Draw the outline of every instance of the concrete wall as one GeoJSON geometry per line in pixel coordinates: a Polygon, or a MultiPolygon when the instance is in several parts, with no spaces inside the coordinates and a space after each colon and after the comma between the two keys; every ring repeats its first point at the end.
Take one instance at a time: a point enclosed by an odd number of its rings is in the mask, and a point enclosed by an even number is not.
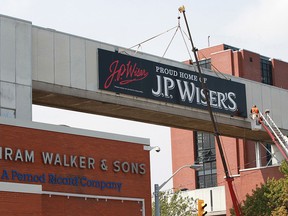
{"type": "MultiPolygon", "coordinates": [[[[218,187],[214,187],[202,189],[192,190],[193,191],[182,192],[182,195],[185,196],[191,197],[195,200],[198,199],[202,199],[207,205],[208,206],[204,209],[208,212],[208,215],[225,215],[226,211],[226,207],[225,196],[226,195],[224,186],[220,186],[218,187]]],[[[197,204],[196,207],[197,209],[197,204]]]]}
{"type": "Polygon", "coordinates": [[[11,118],[15,118],[31,120],[32,118],[32,91],[31,68],[32,57],[31,54],[31,32],[32,26],[31,22],[15,19],[0,15],[0,93],[0,115],[11,118]]]}
{"type": "Polygon", "coordinates": [[[243,82],[246,86],[247,107],[250,108],[255,104],[257,105],[262,113],[264,113],[266,109],[270,109],[270,115],[279,128],[288,129],[288,113],[286,108],[288,107],[288,91],[284,89],[264,84],[259,83],[252,81],[242,79],[238,78],[239,82],[243,82]]]}

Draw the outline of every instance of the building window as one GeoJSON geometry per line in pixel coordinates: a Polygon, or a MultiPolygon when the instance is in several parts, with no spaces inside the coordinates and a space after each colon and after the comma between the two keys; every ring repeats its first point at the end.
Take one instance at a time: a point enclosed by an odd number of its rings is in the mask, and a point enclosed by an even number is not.
{"type": "Polygon", "coordinates": [[[272,65],[271,61],[267,58],[262,57],[261,60],[261,65],[262,79],[262,83],[268,84],[270,85],[274,84],[272,82],[272,65]]]}
{"type": "Polygon", "coordinates": [[[228,50],[237,51],[241,50],[239,48],[228,45],[224,44],[224,50],[228,50]]]}
{"type": "Polygon", "coordinates": [[[271,166],[272,164],[272,154],[271,156],[272,152],[271,154],[272,151],[271,144],[266,144],[266,162],[267,162],[266,166],[271,166]]]}
{"type": "Polygon", "coordinates": [[[196,172],[197,186],[197,188],[202,188],[213,187],[217,186],[217,176],[216,161],[215,142],[214,135],[210,133],[202,132],[195,132],[194,136],[195,136],[196,163],[197,163],[203,164],[203,169],[201,170],[196,172]]]}
{"type": "Polygon", "coordinates": [[[200,67],[207,68],[205,69],[210,69],[211,71],[211,59],[203,59],[205,60],[200,60],[199,63],[200,67]]]}

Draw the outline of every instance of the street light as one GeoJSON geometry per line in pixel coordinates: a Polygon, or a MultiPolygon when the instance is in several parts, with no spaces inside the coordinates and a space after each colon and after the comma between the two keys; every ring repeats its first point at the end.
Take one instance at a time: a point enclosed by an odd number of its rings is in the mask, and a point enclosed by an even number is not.
{"type": "Polygon", "coordinates": [[[160,190],[164,187],[163,186],[167,184],[169,180],[173,178],[178,172],[184,168],[188,168],[188,167],[192,169],[198,170],[202,168],[203,166],[199,164],[195,164],[191,165],[185,165],[181,167],[173,173],[174,174],[163,183],[159,186],[158,184],[154,184],[154,189],[155,205],[155,216],[160,216],[160,209],[159,194],[160,190]]]}

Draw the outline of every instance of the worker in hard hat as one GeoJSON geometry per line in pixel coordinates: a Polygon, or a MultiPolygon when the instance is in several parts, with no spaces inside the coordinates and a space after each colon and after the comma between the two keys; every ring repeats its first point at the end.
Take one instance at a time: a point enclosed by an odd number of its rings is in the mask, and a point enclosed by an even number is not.
{"type": "Polygon", "coordinates": [[[250,115],[253,120],[257,119],[255,120],[257,120],[259,116],[259,110],[255,104],[251,109],[250,111],[251,115],[250,115]]]}

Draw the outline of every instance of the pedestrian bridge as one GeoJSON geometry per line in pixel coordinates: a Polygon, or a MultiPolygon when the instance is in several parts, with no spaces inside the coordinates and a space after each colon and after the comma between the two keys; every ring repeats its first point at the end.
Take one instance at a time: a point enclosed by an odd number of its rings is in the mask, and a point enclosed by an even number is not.
{"type": "MultiPolygon", "coordinates": [[[[191,130],[197,130],[213,132],[213,129],[208,112],[204,109],[200,109],[141,97],[117,92],[106,91],[99,88],[101,84],[99,80],[99,62],[98,49],[102,49],[155,62],[190,71],[197,71],[193,66],[170,60],[142,53],[135,54],[134,51],[111,45],[51,30],[36,27],[32,27],[32,32],[33,44],[32,61],[33,71],[32,96],[34,104],[44,105],[95,114],[125,119],[191,130]]],[[[263,113],[267,107],[271,110],[272,117],[282,129],[288,130],[288,114],[284,109],[287,105],[288,91],[256,82],[235,77],[228,77],[235,82],[244,84],[246,91],[246,107],[247,117],[243,117],[231,114],[214,113],[218,125],[218,129],[221,135],[236,137],[254,140],[268,140],[270,139],[265,131],[252,131],[249,116],[250,109],[255,103],[263,113]]],[[[204,73],[215,76],[211,71],[204,71],[204,73]]]]}
{"type": "MultiPolygon", "coordinates": [[[[5,86],[6,82],[16,82],[16,96],[24,93],[17,88],[19,84],[25,89],[32,89],[30,93],[20,99],[30,103],[101,115],[190,130],[213,132],[213,128],[202,97],[201,87],[197,83],[200,79],[194,66],[155,56],[130,50],[120,47],[36,26],[29,22],[8,17],[1,16],[1,54],[5,53],[1,59],[1,87],[5,86]],[[103,70],[106,66],[109,70],[113,77],[103,77],[103,70]],[[10,75],[12,70],[16,75],[16,80],[10,75]],[[148,78],[152,73],[152,69],[154,74],[152,78],[148,78]],[[176,89],[180,96],[176,98],[176,89]],[[130,75],[131,80],[124,80],[130,75]],[[111,87],[116,81],[118,85],[111,87]],[[120,65],[122,60],[127,62],[120,65]],[[148,87],[148,93],[144,92],[148,87]],[[137,63],[133,64],[134,59],[137,63]]],[[[209,84],[211,102],[215,109],[214,115],[221,135],[261,141],[271,140],[265,131],[252,131],[249,116],[250,109],[255,103],[263,113],[266,108],[271,109],[271,116],[280,128],[287,134],[288,130],[288,113],[285,109],[288,105],[288,91],[256,82],[226,75],[226,84],[211,71],[203,69],[203,73],[212,80],[209,84]],[[216,84],[214,92],[210,88],[210,84],[216,84]],[[241,103],[241,112],[235,107],[241,103]],[[241,86],[241,93],[232,93],[238,91],[241,86]],[[234,90],[229,91],[230,85],[234,90]]],[[[11,99],[11,92],[6,93],[1,89],[3,98],[7,93],[11,99]]],[[[16,98],[15,107],[17,113],[18,103],[16,98]]]]}

